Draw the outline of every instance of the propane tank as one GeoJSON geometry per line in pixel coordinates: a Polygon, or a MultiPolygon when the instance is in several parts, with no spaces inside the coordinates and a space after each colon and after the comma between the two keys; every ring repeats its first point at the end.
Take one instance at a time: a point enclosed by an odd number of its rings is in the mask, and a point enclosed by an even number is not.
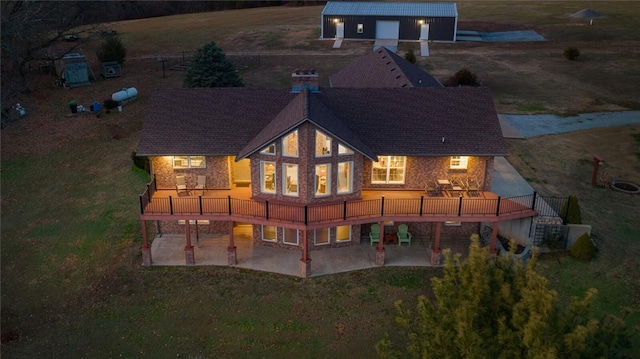
{"type": "Polygon", "coordinates": [[[124,101],[127,101],[132,99],[136,97],[138,93],[136,88],[132,87],[133,88],[124,88],[121,90],[112,94],[112,99],[120,103],[124,101]]]}

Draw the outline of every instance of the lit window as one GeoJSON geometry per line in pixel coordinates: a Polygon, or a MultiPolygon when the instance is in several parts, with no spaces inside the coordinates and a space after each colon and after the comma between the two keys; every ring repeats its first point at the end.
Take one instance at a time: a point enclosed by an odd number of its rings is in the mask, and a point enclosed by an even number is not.
{"type": "Polygon", "coordinates": [[[173,168],[205,168],[206,166],[205,160],[205,156],[173,156],[173,168]]]}
{"type": "Polygon", "coordinates": [[[298,164],[288,164],[284,163],[282,168],[283,172],[283,179],[285,179],[283,182],[283,194],[291,196],[298,196],[298,164]]]}
{"type": "Polygon", "coordinates": [[[315,165],[315,174],[316,182],[315,186],[316,190],[316,197],[318,197],[330,195],[331,191],[331,183],[330,178],[331,180],[330,164],[324,164],[320,165],[315,165]]]}
{"type": "Polygon", "coordinates": [[[261,161],[261,191],[265,193],[275,193],[275,162],[261,161]]]}
{"type": "Polygon", "coordinates": [[[320,131],[316,131],[316,140],[315,153],[316,157],[325,157],[331,155],[331,138],[320,131]]]}
{"type": "Polygon", "coordinates": [[[283,156],[292,157],[298,157],[298,133],[299,132],[295,131],[282,138],[282,152],[283,156]]]}
{"type": "Polygon", "coordinates": [[[260,154],[273,155],[277,154],[276,153],[275,144],[270,144],[270,145],[266,147],[260,151],[260,154]]]}
{"type": "Polygon", "coordinates": [[[321,228],[323,229],[318,229],[314,230],[314,244],[317,245],[326,245],[330,243],[330,233],[329,228],[321,228]]]}
{"type": "Polygon", "coordinates": [[[374,162],[372,168],[372,183],[376,184],[403,184],[405,179],[406,165],[406,156],[378,156],[379,160],[378,162],[374,162]]]}
{"type": "Polygon", "coordinates": [[[355,153],[350,149],[341,144],[338,144],[338,154],[341,155],[347,155],[355,153]]]}
{"type": "MultiPolygon", "coordinates": [[[[189,220],[189,224],[192,225],[199,224],[203,224],[207,225],[211,223],[210,222],[209,220],[189,220]]],[[[187,224],[186,223],[186,220],[178,220],[178,224],[183,225],[187,224]]]]}
{"type": "Polygon", "coordinates": [[[277,234],[276,227],[274,226],[268,226],[262,225],[262,240],[265,241],[273,242],[277,242],[277,234]]]}
{"type": "Polygon", "coordinates": [[[453,169],[467,169],[468,160],[468,156],[452,156],[450,162],[450,168],[453,169]]]}
{"type": "Polygon", "coordinates": [[[297,229],[285,228],[283,230],[283,243],[293,245],[298,245],[299,243],[299,232],[297,229]]]}
{"type": "Polygon", "coordinates": [[[347,162],[339,162],[338,165],[337,181],[338,186],[337,189],[337,193],[340,194],[351,193],[353,190],[353,161],[347,162]]]}
{"type": "Polygon", "coordinates": [[[357,24],[357,33],[363,33],[363,24],[357,24]]]}
{"type": "Polygon", "coordinates": [[[336,227],[336,242],[346,242],[351,240],[351,227],[352,226],[349,225],[345,226],[340,226],[336,227]]]}

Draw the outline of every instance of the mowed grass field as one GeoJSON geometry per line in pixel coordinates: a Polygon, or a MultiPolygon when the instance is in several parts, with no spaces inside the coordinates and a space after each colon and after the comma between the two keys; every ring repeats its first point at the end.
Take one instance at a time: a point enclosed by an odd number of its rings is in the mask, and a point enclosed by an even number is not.
{"type": "MultiPolygon", "coordinates": [[[[156,18],[109,24],[122,36],[129,53],[121,78],[95,81],[91,85],[65,91],[54,86],[54,78],[31,73],[32,92],[18,99],[28,110],[28,116],[2,129],[2,223],[1,254],[2,356],[7,358],[44,357],[80,358],[136,357],[250,358],[259,357],[334,358],[375,356],[374,344],[387,332],[395,338],[393,301],[400,299],[412,305],[419,294],[430,295],[430,278],[441,274],[437,268],[382,268],[306,280],[231,268],[141,268],[141,239],[137,198],[149,177],[131,167],[130,153],[136,148],[148,94],[157,87],[180,87],[185,72],[166,70],[164,78],[154,55],[189,52],[213,39],[228,53],[260,54],[242,74],[247,86],[286,87],[293,68],[314,67],[327,76],[372,49],[371,42],[346,43],[340,51],[331,49],[332,41],[317,41],[321,7],[296,8],[282,7],[156,18]],[[100,116],[68,116],[68,102],[74,98],[84,105],[103,100],[121,87],[137,87],[140,99],[125,106],[124,112],[100,116]]],[[[638,109],[639,9],[628,2],[574,2],[474,2],[458,2],[462,29],[465,21],[479,29],[536,29],[549,40],[543,43],[477,44],[431,44],[431,57],[420,59],[420,65],[443,81],[463,65],[477,73],[484,84],[491,87],[499,112],[523,113],[532,109],[565,114],[598,110],[638,109]],[[589,28],[564,16],[587,7],[608,15],[589,28]],[[571,44],[582,50],[581,61],[570,62],[561,57],[563,49],[571,44]]],[[[595,152],[605,158],[607,173],[640,183],[640,128],[636,125],[521,140],[508,140],[509,159],[542,195],[578,194],[585,223],[590,223],[600,249],[597,260],[586,264],[563,256],[540,263],[564,300],[591,287],[600,289],[594,313],[621,313],[626,308],[640,308],[640,264],[639,197],[590,187],[590,158],[595,152]]],[[[84,52],[90,59],[96,43],[87,45],[84,52]]],[[[640,323],[637,311],[631,318],[633,326],[640,323]]],[[[402,44],[400,52],[412,45],[402,44]]]]}

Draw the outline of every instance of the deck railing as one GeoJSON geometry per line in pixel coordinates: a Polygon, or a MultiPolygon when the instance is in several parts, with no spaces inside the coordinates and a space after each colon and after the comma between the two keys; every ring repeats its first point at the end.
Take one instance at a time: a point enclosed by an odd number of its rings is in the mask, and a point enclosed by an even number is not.
{"type": "Polygon", "coordinates": [[[154,180],[140,196],[140,209],[142,215],[182,215],[233,216],[247,218],[261,218],[303,224],[316,224],[343,220],[390,216],[424,217],[437,216],[459,217],[464,216],[501,216],[533,210],[541,215],[565,218],[565,213],[558,213],[566,204],[566,198],[544,197],[534,194],[513,197],[479,198],[458,197],[454,198],[435,198],[424,196],[413,198],[387,198],[346,201],[339,203],[309,205],[305,206],[235,198],[229,197],[152,197],[155,190],[154,180]]]}

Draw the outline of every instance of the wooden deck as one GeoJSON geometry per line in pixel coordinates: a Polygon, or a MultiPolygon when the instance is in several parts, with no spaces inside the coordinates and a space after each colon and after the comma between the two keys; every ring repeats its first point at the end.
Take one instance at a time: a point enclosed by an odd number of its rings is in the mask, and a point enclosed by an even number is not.
{"type": "Polygon", "coordinates": [[[380,221],[429,222],[455,221],[460,222],[498,222],[512,219],[536,216],[535,206],[536,194],[507,198],[502,198],[490,192],[483,192],[479,195],[472,197],[467,194],[457,197],[431,197],[423,191],[389,190],[374,190],[362,191],[362,199],[328,204],[308,205],[308,206],[252,200],[249,187],[240,187],[227,190],[209,190],[178,194],[173,190],[148,190],[140,196],[141,220],[167,220],[192,219],[219,221],[231,220],[260,224],[282,224],[294,228],[311,230],[338,224],[359,224],[380,221]]]}

